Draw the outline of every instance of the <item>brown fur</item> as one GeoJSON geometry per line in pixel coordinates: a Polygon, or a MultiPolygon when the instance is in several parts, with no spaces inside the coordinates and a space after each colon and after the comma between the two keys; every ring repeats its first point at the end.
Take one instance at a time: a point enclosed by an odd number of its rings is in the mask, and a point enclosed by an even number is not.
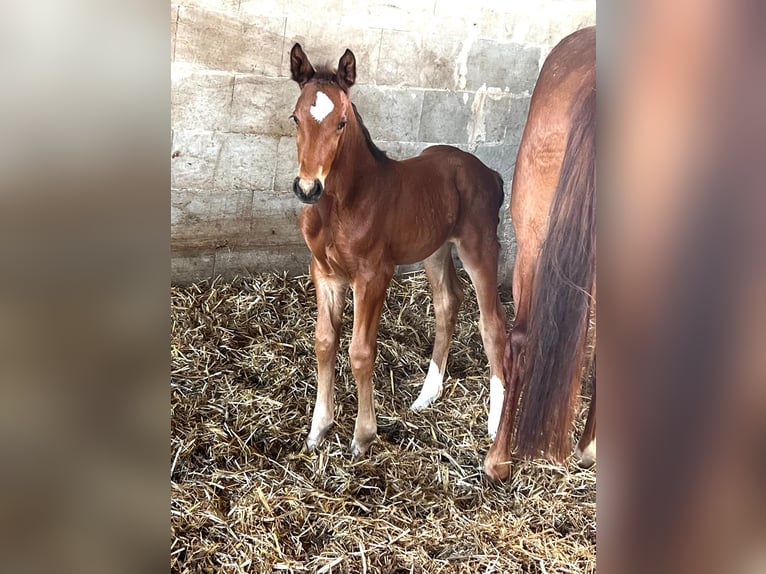
{"type": "MultiPolygon", "coordinates": [[[[510,472],[508,461],[515,447],[520,456],[545,456],[561,460],[570,453],[569,437],[575,399],[580,386],[588,317],[595,292],[595,28],[587,28],[573,33],[558,44],[547,58],[533,93],[528,120],[520,146],[512,190],[511,210],[518,246],[513,283],[516,319],[504,356],[506,380],[509,384],[497,437],[485,460],[485,470],[494,479],[504,479],[510,472]]],[[[594,417],[588,428],[595,432],[594,417]]]]}
{"type": "Polygon", "coordinates": [[[472,155],[450,146],[432,146],[416,157],[402,161],[390,160],[374,145],[348,94],[356,74],[354,56],[348,49],[339,63],[338,71],[314,71],[299,44],[291,52],[292,77],[302,88],[296,107],[299,173],[294,192],[304,201],[315,202],[304,209],[298,221],[312,255],[311,274],[317,288],[318,308],[316,343],[318,363],[318,396],[308,445],[319,444],[332,423],[334,367],[340,332],[344,293],[348,284],[354,289],[354,324],[350,352],[351,366],[359,390],[359,408],[352,449],[355,455],[365,453],[376,433],[371,381],[377,345],[377,330],[387,287],[397,265],[423,261],[433,288],[437,328],[433,359],[443,375],[452,332],[462,295],[450,254],[450,246],[454,244],[476,288],[481,312],[481,328],[491,372],[502,380],[502,353],[505,341],[505,316],[497,294],[498,212],[503,196],[502,178],[472,155]],[[334,109],[319,123],[309,113],[320,89],[333,101],[334,109]]]}

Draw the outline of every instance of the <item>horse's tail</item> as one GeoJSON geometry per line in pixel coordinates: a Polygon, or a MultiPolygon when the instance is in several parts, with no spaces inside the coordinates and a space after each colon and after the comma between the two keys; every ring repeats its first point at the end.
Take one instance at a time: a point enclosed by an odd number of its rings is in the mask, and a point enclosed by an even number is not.
{"type": "Polygon", "coordinates": [[[518,380],[520,399],[514,445],[519,457],[546,456],[562,462],[571,452],[570,438],[576,397],[581,385],[581,374],[595,271],[595,90],[589,87],[573,104],[573,118],[559,179],[551,208],[548,233],[539,256],[528,320],[526,352],[518,380]]]}

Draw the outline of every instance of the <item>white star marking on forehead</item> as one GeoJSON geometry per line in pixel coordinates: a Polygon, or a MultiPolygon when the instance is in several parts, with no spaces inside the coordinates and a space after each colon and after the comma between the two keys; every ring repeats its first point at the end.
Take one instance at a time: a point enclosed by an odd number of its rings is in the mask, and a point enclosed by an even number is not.
{"type": "Polygon", "coordinates": [[[327,117],[334,108],[334,105],[332,101],[326,94],[321,91],[317,91],[315,104],[310,107],[310,112],[316,121],[321,123],[321,121],[327,117]]]}

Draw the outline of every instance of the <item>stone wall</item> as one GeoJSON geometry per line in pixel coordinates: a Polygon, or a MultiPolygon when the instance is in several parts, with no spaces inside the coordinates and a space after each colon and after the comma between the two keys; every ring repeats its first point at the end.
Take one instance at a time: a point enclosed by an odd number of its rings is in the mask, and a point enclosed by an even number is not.
{"type": "Polygon", "coordinates": [[[261,0],[183,0],[171,6],[172,77],[171,220],[172,280],[184,283],[221,274],[225,277],[259,271],[307,272],[309,252],[296,225],[301,206],[290,188],[297,171],[294,124],[288,119],[300,90],[289,78],[289,49],[299,41],[314,64],[335,64],[348,46],[357,58],[357,83],[350,92],[375,142],[397,160],[411,156],[436,143],[448,143],[469,151],[503,175],[507,187],[499,232],[503,255],[500,266],[501,281],[508,283],[516,251],[507,206],[516,153],[540,65],[552,47],[571,31],[595,23],[595,0],[502,1],[404,0],[331,0],[324,2],[261,0]]]}

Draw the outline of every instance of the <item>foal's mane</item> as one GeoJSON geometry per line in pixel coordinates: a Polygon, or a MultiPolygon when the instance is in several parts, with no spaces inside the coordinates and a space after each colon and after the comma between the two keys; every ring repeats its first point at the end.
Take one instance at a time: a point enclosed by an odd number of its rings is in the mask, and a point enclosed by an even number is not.
{"type": "Polygon", "coordinates": [[[352,101],[352,108],[357,121],[360,127],[366,143],[375,160],[382,163],[387,161],[390,159],[385,152],[376,146],[371,137],[368,130],[363,121],[354,103],[352,101]]]}
{"type": "MultiPolygon", "coordinates": [[[[352,107],[356,120],[360,127],[364,138],[369,150],[376,161],[383,163],[390,160],[386,153],[375,145],[366,126],[363,121],[361,116],[358,111],[355,104],[351,102],[352,107]]],[[[338,79],[336,70],[328,65],[315,67],[315,72],[310,81],[313,83],[327,83],[332,84],[348,94],[348,90],[342,87],[338,79]]]]}

